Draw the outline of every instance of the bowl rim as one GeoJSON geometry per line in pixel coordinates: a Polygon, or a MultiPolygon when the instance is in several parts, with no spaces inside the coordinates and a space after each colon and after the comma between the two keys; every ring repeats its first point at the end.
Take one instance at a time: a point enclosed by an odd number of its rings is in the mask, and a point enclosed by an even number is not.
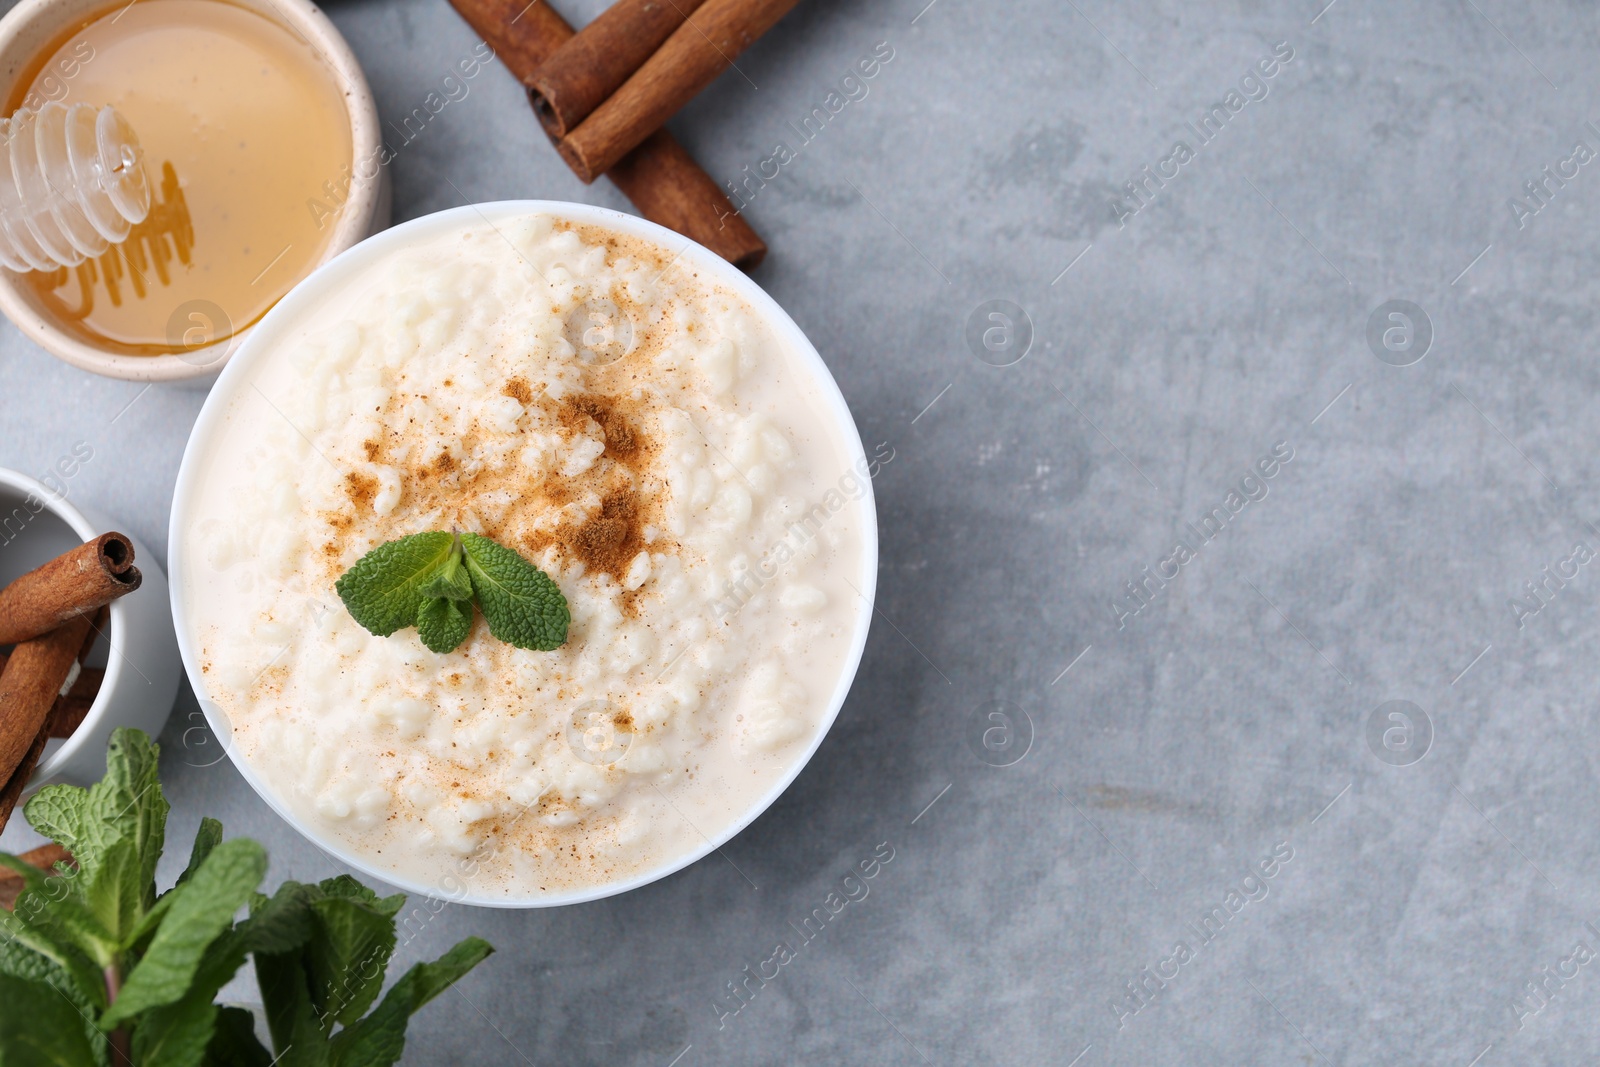
{"type": "MultiPolygon", "coordinates": [[[[292,319],[408,244],[462,230],[468,224],[492,226],[535,214],[551,214],[566,221],[612,229],[671,249],[682,246],[676,257],[747,302],[810,377],[849,457],[865,457],[858,429],[840,389],[820,354],[793,319],[755,282],[721,257],[671,230],[632,215],[593,205],[547,200],[510,200],[464,205],[416,218],[374,235],[315,270],[269,311],[231,359],[204,403],[185,448],[174,489],[169,528],[168,573],[173,618],[184,668],[209,724],[243,778],[281,818],[329,856],[368,877],[412,893],[456,903],[510,909],[555,907],[604,899],[656,882],[696,863],[734,838],[769,809],[809,764],[838,717],[860,665],[874,612],[878,562],[878,529],[872,478],[861,478],[864,494],[853,503],[860,509],[862,525],[861,560],[857,583],[862,602],[854,622],[850,646],[826,707],[808,744],[770,789],[714,838],[701,834],[703,844],[631,878],[566,892],[524,897],[449,892],[377,866],[331,837],[303,823],[232,745],[231,727],[206,689],[185,599],[190,548],[185,516],[191,509],[207,444],[221,429],[235,395],[249,385],[246,376],[273,351],[274,334],[293,330],[292,319]]],[[[456,862],[457,868],[475,861],[469,857],[456,862]]]]}
{"type": "MultiPolygon", "coordinates": [[[[21,275],[0,268],[0,310],[27,337],[52,356],[83,370],[119,380],[173,382],[215,376],[236,352],[261,319],[208,346],[187,353],[148,356],[111,353],[79,339],[38,310],[22,290],[21,275]]],[[[352,49],[332,21],[310,0],[218,0],[233,3],[279,23],[303,39],[329,64],[341,85],[351,129],[352,168],[380,151],[383,139],[375,99],[352,49]]],[[[22,36],[43,22],[60,31],[92,10],[108,12],[117,5],[111,0],[85,0],[81,6],[56,0],[23,0],[0,18],[0,57],[22,36]]],[[[348,198],[313,272],[365,237],[381,201],[386,172],[382,165],[371,180],[352,182],[348,198]]],[[[9,92],[13,82],[0,62],[0,89],[9,92]]]]}
{"type": "MultiPolygon", "coordinates": [[[[82,723],[52,752],[42,757],[30,777],[30,782],[43,782],[52,778],[68,765],[95,733],[100,723],[108,714],[112,702],[111,695],[123,685],[129,666],[125,658],[115,653],[116,637],[127,623],[128,607],[119,599],[109,604],[109,617],[103,634],[110,651],[101,686],[82,723]]],[[[12,469],[0,468],[0,486],[36,496],[54,516],[64,521],[79,538],[86,542],[103,533],[75,506],[35,478],[12,469]]]]}

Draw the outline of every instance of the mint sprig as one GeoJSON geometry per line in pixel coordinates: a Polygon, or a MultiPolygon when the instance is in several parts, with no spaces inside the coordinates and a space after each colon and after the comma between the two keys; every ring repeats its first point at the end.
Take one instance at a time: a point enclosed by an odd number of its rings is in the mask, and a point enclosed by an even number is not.
{"type": "Polygon", "coordinates": [[[475,601],[495,638],[519,648],[549,652],[566,641],[571,619],[567,601],[553,580],[517,552],[481,535],[429,532],[407,536],[372,549],[336,581],[336,589],[353,618],[372,634],[386,637],[407,626],[415,626],[424,645],[436,653],[447,653],[459,647],[470,635],[475,601]]]}
{"type": "Polygon", "coordinates": [[[220,822],[203,820],[184,873],[173,887],[158,895],[154,875],[164,840],[168,808],[156,775],[158,750],[145,734],[125,727],[112,734],[104,780],[89,788],[48,785],[23,808],[31,825],[72,852],[48,873],[17,857],[0,852],[0,866],[20,873],[24,887],[11,910],[0,909],[0,1066],[105,1067],[390,1067],[403,1055],[408,1018],[487,957],[493,949],[479,938],[467,938],[432,963],[416,963],[379,999],[396,945],[403,894],[383,898],[346,875],[311,884],[285,882],[270,898],[256,891],[268,865],[263,847],[247,838],[224,839],[220,822]],[[268,1022],[267,1033],[257,1034],[251,1013],[215,1003],[224,984],[253,958],[268,1022]]]}

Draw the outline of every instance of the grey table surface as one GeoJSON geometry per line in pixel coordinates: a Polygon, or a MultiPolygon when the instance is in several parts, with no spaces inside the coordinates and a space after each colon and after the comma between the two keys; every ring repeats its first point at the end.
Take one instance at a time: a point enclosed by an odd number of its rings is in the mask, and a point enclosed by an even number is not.
{"type": "MultiPolygon", "coordinates": [[[[773,809],[716,855],[643,890],[585,906],[520,913],[448,907],[400,955],[407,964],[476,932],[500,952],[412,1023],[407,1063],[620,1064],[1575,1064],[1594,1060],[1600,1040],[1600,977],[1582,966],[1600,946],[1600,740],[1593,726],[1600,578],[1580,563],[1600,546],[1596,342],[1600,151],[1600,15],[1592,4],[1307,2],[809,1],[672,123],[713,176],[739,179],[784,143],[796,154],[746,208],[773,251],[754,277],[800,322],[833,370],[869,446],[886,441],[896,456],[876,480],[882,549],[877,618],[852,695],[814,760],[773,809]],[[805,145],[793,129],[881,41],[894,58],[805,145]],[[895,858],[809,943],[794,928],[883,842],[895,858]],[[796,957],[738,1001],[727,986],[762,968],[782,941],[796,957]],[[992,299],[1026,313],[978,346],[992,299]]],[[[202,392],[94,379],[53,360],[0,325],[0,465],[40,472],[80,440],[97,450],[71,489],[163,551],[172,485],[202,392]]],[[[627,207],[613,188],[580,186],[545,143],[510,76],[493,69],[392,162],[397,221],[471,201],[543,196],[627,207]]],[[[477,42],[444,0],[350,1],[329,8],[365,66],[386,120],[408,115],[477,42]]],[[[186,689],[162,740],[175,839],[186,840],[203,812],[269,845],[273,879],[322,877],[340,869],[271,814],[226,761],[205,768],[184,749],[197,707],[186,689]]],[[[557,3],[577,23],[603,5],[557,3]]]]}

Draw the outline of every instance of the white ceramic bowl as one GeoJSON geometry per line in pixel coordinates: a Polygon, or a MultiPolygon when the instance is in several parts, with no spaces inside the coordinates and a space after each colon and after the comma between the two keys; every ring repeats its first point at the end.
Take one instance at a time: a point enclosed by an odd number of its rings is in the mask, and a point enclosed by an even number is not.
{"type": "MultiPolygon", "coordinates": [[[[166,576],[145,545],[130,535],[143,581],[140,589],[112,603],[106,637],[99,641],[90,662],[105,660],[105,678],[87,717],[70,738],[50,741],[27,787],[26,796],[55,781],[88,787],[104,776],[107,745],[115,727],[137,727],[153,737],[158,736],[173,707],[180,679],[178,647],[173,630],[166,576]]],[[[0,468],[0,587],[71,548],[106,532],[125,528],[90,511],[81,510],[31,476],[0,468]]]]}
{"type": "MultiPolygon", "coordinates": [[[[138,356],[114,353],[91,345],[65,330],[40,304],[18,275],[0,268],[0,310],[30,339],[53,355],[76,367],[112,378],[160,382],[213,379],[254,327],[249,325],[225,340],[178,355],[138,356]]],[[[332,22],[309,0],[228,0],[276,22],[308,42],[332,68],[344,88],[355,161],[377,159],[383,138],[373,97],[356,58],[332,22]]],[[[7,98],[32,61],[86,21],[108,10],[107,0],[22,0],[0,19],[0,98],[7,98]]],[[[352,182],[346,207],[339,214],[321,265],[389,223],[391,198],[387,166],[379,166],[373,180],[352,182]]]]}
{"type": "MultiPolygon", "coordinates": [[[[504,224],[531,213],[552,213],[577,223],[608,228],[673,250],[684,244],[683,236],[637,217],[593,206],[549,201],[506,201],[451,209],[407,222],[362,242],[306,278],[260,321],[213,387],[187,445],[175,488],[169,537],[173,614],[185,668],[213,732],[223,741],[240,773],[278,814],[326,852],[364,874],[413,893],[487,907],[544,907],[592,901],[634,889],[672,874],[711,853],[750,824],[776,800],[808,763],[840,711],[857,669],[872,619],[877,570],[877,525],[870,479],[857,505],[862,509],[861,568],[853,583],[863,594],[843,670],[834,682],[814,737],[779,782],[721,833],[698,848],[631,879],[571,892],[518,899],[474,893],[468,881],[463,890],[411,881],[378,867],[300,820],[227,740],[232,730],[218,706],[208,698],[196,637],[189,621],[183,587],[190,553],[188,513],[196,496],[200,458],[209,452],[234,398],[250,387],[255,368],[288,354],[275,341],[327,295],[381,265],[393,251],[466,227],[504,224]]],[[[748,276],[702,246],[690,243],[676,260],[744,300],[807,371],[832,416],[844,454],[863,455],[859,434],[842,395],[821,357],[792,319],[748,276]]],[[[463,884],[451,871],[450,881],[463,884]]]]}

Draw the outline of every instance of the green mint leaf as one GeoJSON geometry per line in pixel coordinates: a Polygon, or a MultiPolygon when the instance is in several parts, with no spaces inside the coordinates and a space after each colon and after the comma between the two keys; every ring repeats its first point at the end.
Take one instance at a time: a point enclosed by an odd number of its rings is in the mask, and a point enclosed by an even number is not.
{"type": "MultiPolygon", "coordinates": [[[[30,971],[19,969],[30,955],[44,961],[46,965],[69,977],[74,987],[96,1006],[90,1016],[96,1016],[106,1001],[102,970],[85,952],[71,944],[58,940],[34,924],[37,920],[33,912],[0,909],[0,944],[5,944],[5,951],[0,954],[0,972],[32,980],[38,977],[30,971]]],[[[19,896],[18,907],[25,907],[19,896]]],[[[0,860],[14,857],[0,856],[0,860]]]]}
{"type": "MultiPolygon", "coordinates": [[[[128,839],[139,862],[136,874],[144,907],[149,907],[155,900],[155,871],[163,850],[166,819],[170,806],[164,798],[159,781],[158,763],[159,749],[144,732],[130,728],[119,728],[113,733],[108,749],[106,777],[89,789],[89,817],[117,830],[111,840],[128,839]]],[[[87,873],[84,861],[74,852],[80,868],[87,873]]]]}
{"type": "Polygon", "coordinates": [[[234,913],[247,901],[266,873],[266,852],[255,842],[241,837],[218,844],[201,865],[167,913],[143,957],[128,974],[120,994],[100,1022],[103,1029],[109,1029],[144,1010],[179,1000],[190,987],[208,946],[230,925],[234,913]]]}
{"type": "Polygon", "coordinates": [[[380,898],[374,890],[349,875],[340,875],[318,882],[313,889],[327,897],[352,900],[367,904],[391,918],[403,907],[407,899],[405,894],[397,894],[380,898]]]}
{"type": "Polygon", "coordinates": [[[177,878],[176,885],[182,885],[190,879],[213,849],[223,840],[223,827],[219,820],[203,816],[192,847],[189,861],[185,869],[177,878]]]}
{"type": "Polygon", "coordinates": [[[406,1025],[409,1017],[487,958],[494,950],[487,942],[473,936],[460,942],[436,961],[414,965],[392,987],[372,1014],[343,1029],[331,1042],[333,1067],[390,1067],[399,1060],[404,1049],[406,1025]]]}
{"type": "MultiPolygon", "coordinates": [[[[349,900],[370,904],[378,904],[380,899],[375,891],[350,875],[339,875],[321,881],[308,888],[313,898],[318,900],[327,897],[349,900]]],[[[396,896],[402,905],[404,898],[403,894],[396,896]]],[[[384,898],[385,902],[397,898],[384,898]]]]}
{"type": "MultiPolygon", "coordinates": [[[[0,937],[0,974],[29,981],[43,982],[60,989],[77,1001],[87,1004],[92,1003],[87,995],[93,989],[79,989],[73,975],[53,960],[14,939],[0,937]]],[[[98,1014],[99,1007],[95,1006],[93,1014],[98,1014]]]]}
{"type": "Polygon", "coordinates": [[[473,596],[473,590],[464,562],[464,556],[458,539],[453,545],[451,553],[445,561],[422,586],[419,590],[424,597],[441,598],[457,601],[470,601],[473,596]]]}
{"type": "Polygon", "coordinates": [[[132,1050],[135,1064],[160,1064],[164,1067],[200,1067],[213,1037],[218,1009],[213,1002],[215,990],[192,990],[174,1003],[147,1010],[140,1018],[132,1037],[132,1050]]]}
{"type": "Polygon", "coordinates": [[[203,1067],[272,1067],[271,1053],[264,1048],[254,1033],[255,1018],[248,1010],[236,1007],[222,1007],[219,1012],[211,1041],[206,1050],[203,1067]]]}
{"type": "Polygon", "coordinates": [[[366,554],[336,582],[336,590],[352,616],[368,631],[378,636],[388,636],[404,627],[414,625],[423,600],[421,589],[448,560],[455,550],[455,536],[442,531],[410,535],[378,546],[366,554]]]}
{"type": "Polygon", "coordinates": [[[131,951],[141,956],[149,939],[156,931],[170,909],[183,894],[184,886],[176,886],[160,897],[154,907],[145,913],[131,931],[122,939],[121,946],[124,952],[131,951]]]}
{"type": "Polygon", "coordinates": [[[472,624],[472,606],[470,601],[465,602],[443,598],[428,598],[423,600],[416,622],[418,634],[423,644],[430,650],[439,654],[451,653],[462,644],[470,635],[472,624]]]}
{"type": "Polygon", "coordinates": [[[338,897],[325,897],[311,904],[317,934],[306,943],[305,956],[312,1006],[322,1018],[347,1025],[356,1021],[371,1005],[384,985],[384,974],[396,944],[396,925],[391,910],[362,900],[338,897]]]}
{"type": "Polygon", "coordinates": [[[140,923],[145,911],[141,878],[141,858],[135,850],[135,840],[124,838],[102,852],[96,868],[89,872],[81,872],[76,880],[81,890],[85,906],[112,938],[121,944],[140,923]]]}
{"type": "Polygon", "coordinates": [[[102,829],[86,818],[89,801],[87,789],[66,785],[51,785],[39,790],[24,806],[24,814],[33,829],[66,848],[77,860],[82,871],[82,865],[93,856],[93,846],[88,839],[102,829]]]}
{"type": "Polygon", "coordinates": [[[242,968],[250,951],[276,939],[256,923],[263,913],[271,916],[278,907],[274,902],[288,900],[304,915],[304,901],[293,892],[259,900],[257,912],[243,922],[224,932],[207,946],[190,985],[179,1001],[147,1010],[139,1015],[134,1036],[135,1062],[177,1067],[203,1067],[206,1063],[224,1067],[256,1062],[250,1054],[251,1048],[261,1049],[253,1036],[253,1020],[244,1029],[244,1056],[231,1058],[219,1049],[242,1035],[223,1033],[230,1025],[225,1007],[219,1015],[213,1003],[220,989],[242,968]]]}
{"type": "Polygon", "coordinates": [[[327,1053],[327,1031],[322,1027],[311,1004],[304,962],[299,951],[277,954],[257,951],[253,956],[258,983],[268,1021],[270,1036],[279,1067],[324,1067],[329,1061],[327,1053]]]}
{"type": "Polygon", "coordinates": [[[287,880],[270,898],[257,894],[251,904],[249,917],[236,928],[245,940],[246,949],[253,953],[283,954],[299,950],[312,935],[309,901],[315,887],[287,880]]]}
{"type": "Polygon", "coordinates": [[[12,938],[0,938],[0,975],[49,985],[74,1005],[81,1017],[80,1024],[92,1047],[99,1051],[106,1051],[106,1039],[92,1022],[104,1007],[104,982],[88,960],[83,958],[70,970],[12,938]]]}
{"type": "MultiPolygon", "coordinates": [[[[84,903],[81,877],[50,876],[15,856],[0,852],[0,864],[22,874],[25,888],[18,896],[12,912],[0,912],[0,932],[15,935],[26,945],[55,958],[48,950],[53,947],[76,949],[101,969],[113,962],[118,947],[116,939],[84,903]]],[[[63,955],[57,962],[67,962],[63,955]]]]}
{"type": "MultiPolygon", "coordinates": [[[[87,790],[67,785],[46,786],[28,802],[23,811],[32,827],[73,853],[84,885],[94,887],[100,906],[116,899],[123,902],[111,911],[122,916],[148,909],[155,901],[154,873],[163,848],[165,823],[169,807],[161,791],[158,776],[158,749],[142,731],[121,727],[113,733],[108,749],[106,777],[87,790]],[[109,851],[125,842],[138,861],[130,867],[119,859],[116,888],[102,881],[100,872],[109,851]]],[[[109,931],[116,937],[126,933],[126,927],[109,931]]]]}
{"type": "MultiPolygon", "coordinates": [[[[255,1062],[250,1058],[216,1058],[218,1033],[226,1025],[224,1008],[220,1015],[214,1002],[219,991],[242,967],[256,937],[247,929],[250,920],[224,932],[207,946],[192,981],[180,1000],[143,1011],[138,1018],[133,1040],[134,1062],[176,1067],[200,1067],[211,1062],[219,1066],[255,1062]]],[[[261,1045],[253,1040],[253,1019],[244,1031],[250,1040],[244,1043],[247,1054],[252,1043],[258,1050],[261,1045]]],[[[176,894],[168,894],[163,902],[176,894]]]]}
{"type": "Polygon", "coordinates": [[[59,1067],[97,1067],[98,1060],[83,1027],[83,1021],[75,1006],[49,984],[0,975],[0,1064],[59,1067]]]}
{"type": "Polygon", "coordinates": [[[467,567],[478,604],[493,636],[518,648],[548,651],[559,647],[566,639],[570,622],[570,614],[566,600],[553,580],[516,552],[482,536],[468,533],[461,536],[467,567]]]}

